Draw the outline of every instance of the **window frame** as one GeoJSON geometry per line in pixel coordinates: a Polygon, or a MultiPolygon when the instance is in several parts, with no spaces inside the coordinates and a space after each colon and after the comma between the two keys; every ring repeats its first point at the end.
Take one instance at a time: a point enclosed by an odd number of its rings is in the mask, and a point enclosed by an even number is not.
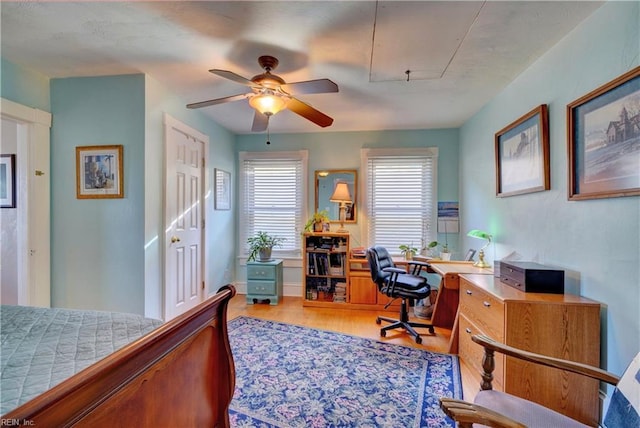
{"type": "MultiPolygon", "coordinates": [[[[430,157],[433,164],[431,170],[431,179],[432,187],[431,189],[432,199],[429,204],[430,215],[426,225],[425,229],[421,231],[421,242],[413,242],[414,247],[418,248],[419,251],[432,241],[437,240],[437,223],[438,185],[437,181],[438,173],[438,147],[426,147],[424,148],[375,148],[361,149],[361,169],[362,211],[368,219],[372,219],[374,215],[372,212],[370,188],[370,181],[369,160],[372,158],[394,158],[419,157],[423,158],[430,157]]],[[[371,233],[371,221],[367,221],[362,227],[361,232],[363,239],[367,246],[374,245],[371,233]]],[[[399,248],[386,248],[392,255],[397,256],[401,254],[399,248]]],[[[411,245],[412,242],[403,242],[401,244],[411,245]]]]}
{"type": "Polygon", "coordinates": [[[239,152],[238,161],[239,168],[238,191],[238,228],[238,257],[246,259],[249,254],[247,240],[249,236],[243,229],[247,223],[246,214],[246,202],[247,182],[245,174],[245,161],[286,160],[301,162],[301,179],[298,184],[301,195],[298,199],[300,204],[300,218],[296,220],[295,232],[291,235],[296,237],[293,248],[287,249],[282,249],[278,247],[273,248],[272,254],[273,258],[286,259],[292,258],[301,259],[302,255],[302,239],[301,232],[304,226],[304,222],[308,215],[308,209],[307,205],[308,197],[308,150],[299,150],[297,151],[290,151],[256,152],[245,151],[239,152]]]}

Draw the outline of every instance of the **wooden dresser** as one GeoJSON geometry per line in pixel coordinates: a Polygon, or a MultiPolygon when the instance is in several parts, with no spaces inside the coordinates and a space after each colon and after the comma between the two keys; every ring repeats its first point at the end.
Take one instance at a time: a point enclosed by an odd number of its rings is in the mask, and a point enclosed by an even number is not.
{"type": "MultiPolygon", "coordinates": [[[[461,274],[460,279],[459,356],[477,377],[478,385],[480,385],[484,349],[470,339],[473,334],[484,334],[508,345],[529,351],[580,362],[599,367],[600,359],[600,303],[578,296],[566,294],[525,293],[502,283],[499,279],[489,275],[461,274]]],[[[552,368],[543,368],[496,353],[496,366],[494,374],[494,389],[504,391],[539,403],[591,426],[597,426],[599,418],[598,381],[552,368]]]]}

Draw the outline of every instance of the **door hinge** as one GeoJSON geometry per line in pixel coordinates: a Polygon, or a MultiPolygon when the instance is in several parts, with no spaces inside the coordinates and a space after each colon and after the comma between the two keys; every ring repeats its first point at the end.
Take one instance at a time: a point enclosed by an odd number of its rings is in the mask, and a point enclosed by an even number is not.
{"type": "Polygon", "coordinates": [[[201,228],[204,229],[205,227],[205,219],[202,219],[201,222],[201,228]]]}
{"type": "Polygon", "coordinates": [[[202,166],[204,169],[205,165],[205,160],[203,156],[202,161],[202,166]]]}
{"type": "Polygon", "coordinates": [[[202,281],[202,289],[205,290],[205,283],[206,282],[202,281]]]}

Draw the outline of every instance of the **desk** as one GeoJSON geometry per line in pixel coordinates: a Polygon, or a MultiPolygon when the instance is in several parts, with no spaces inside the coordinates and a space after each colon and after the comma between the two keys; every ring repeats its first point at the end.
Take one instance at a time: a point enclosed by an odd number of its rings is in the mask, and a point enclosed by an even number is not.
{"type": "MultiPolygon", "coordinates": [[[[452,330],[449,344],[449,353],[458,353],[458,339],[459,295],[459,275],[472,273],[493,275],[493,268],[480,268],[473,266],[473,262],[461,261],[439,261],[430,259],[428,262],[430,266],[429,272],[439,274],[442,278],[441,286],[438,293],[431,321],[434,326],[446,328],[452,330]]],[[[421,260],[417,256],[415,260],[421,260]]]]}

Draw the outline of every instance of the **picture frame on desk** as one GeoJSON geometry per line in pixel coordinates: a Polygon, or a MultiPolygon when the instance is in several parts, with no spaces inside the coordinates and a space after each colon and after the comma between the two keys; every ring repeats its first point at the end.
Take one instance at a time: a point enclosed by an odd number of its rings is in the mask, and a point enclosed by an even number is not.
{"type": "Polygon", "coordinates": [[[640,161],[640,129],[637,125],[640,119],[640,66],[630,71],[592,91],[567,106],[568,178],[568,200],[580,200],[632,196],[640,195],[640,170],[636,167],[640,161]]]}
{"type": "Polygon", "coordinates": [[[535,192],[550,190],[549,136],[548,109],[546,104],[542,104],[524,115],[495,134],[496,191],[496,197],[505,197],[535,192]]]}

